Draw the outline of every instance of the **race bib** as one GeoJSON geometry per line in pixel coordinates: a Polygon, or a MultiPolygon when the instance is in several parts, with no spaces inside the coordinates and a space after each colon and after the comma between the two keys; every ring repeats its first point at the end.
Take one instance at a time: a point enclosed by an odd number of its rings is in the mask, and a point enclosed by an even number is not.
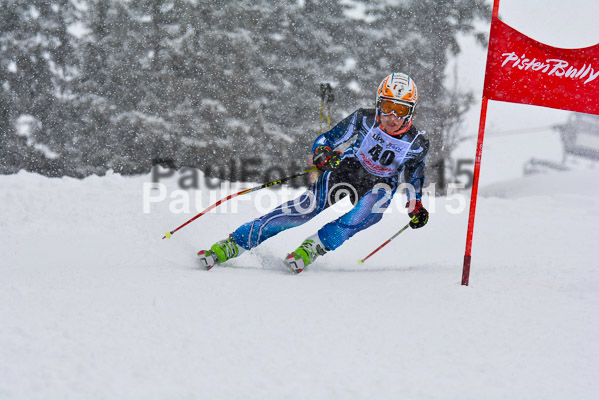
{"type": "Polygon", "coordinates": [[[408,142],[394,138],[382,131],[378,127],[370,130],[363,140],[359,148],[356,152],[356,156],[365,169],[376,176],[385,177],[389,177],[396,174],[408,151],[420,133],[416,135],[413,141],[408,142]]]}

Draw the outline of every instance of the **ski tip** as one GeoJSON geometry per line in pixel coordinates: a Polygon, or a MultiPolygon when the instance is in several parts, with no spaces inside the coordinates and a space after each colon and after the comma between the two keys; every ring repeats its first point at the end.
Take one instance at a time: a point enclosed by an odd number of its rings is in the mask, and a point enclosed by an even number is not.
{"type": "Polygon", "coordinates": [[[296,275],[302,272],[304,269],[303,261],[300,259],[296,260],[293,253],[291,253],[285,258],[284,263],[292,274],[296,275]]]}
{"type": "Polygon", "coordinates": [[[199,262],[202,267],[206,270],[209,271],[217,262],[216,256],[209,251],[203,250],[201,250],[196,254],[200,257],[199,262]]]}

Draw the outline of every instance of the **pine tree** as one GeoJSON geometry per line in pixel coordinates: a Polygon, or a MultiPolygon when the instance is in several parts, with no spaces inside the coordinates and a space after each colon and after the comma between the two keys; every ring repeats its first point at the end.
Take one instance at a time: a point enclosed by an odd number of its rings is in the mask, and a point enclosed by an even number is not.
{"type": "MultiPolygon", "coordinates": [[[[43,1],[7,0],[0,27],[2,102],[0,113],[3,139],[11,143],[11,151],[27,153],[26,157],[3,158],[2,173],[24,168],[50,174],[81,176],[113,170],[123,173],[146,173],[154,162],[164,161],[177,167],[195,166],[221,177],[234,178],[241,159],[261,158],[260,171],[303,168],[310,154],[310,144],[318,133],[320,104],[319,83],[330,82],[335,90],[332,124],[359,107],[373,107],[376,87],[385,75],[401,70],[415,78],[420,90],[418,126],[427,130],[433,146],[428,165],[433,167],[448,157],[462,116],[473,99],[468,93],[458,93],[444,86],[447,60],[459,53],[457,34],[481,35],[473,28],[473,20],[490,17],[489,7],[481,0],[409,0],[392,3],[385,0],[360,1],[368,14],[358,19],[352,12],[352,4],[339,0],[272,1],[266,0],[224,0],[216,3],[181,0],[88,0],[85,7],[77,8],[71,0],[43,1]],[[21,115],[30,115],[38,122],[30,140],[17,134],[15,122],[21,115]],[[34,141],[60,156],[50,161],[32,145],[34,141]],[[79,37],[68,33],[75,24],[87,32],[79,37]]],[[[429,171],[430,181],[442,181],[442,175],[429,171]]]]}

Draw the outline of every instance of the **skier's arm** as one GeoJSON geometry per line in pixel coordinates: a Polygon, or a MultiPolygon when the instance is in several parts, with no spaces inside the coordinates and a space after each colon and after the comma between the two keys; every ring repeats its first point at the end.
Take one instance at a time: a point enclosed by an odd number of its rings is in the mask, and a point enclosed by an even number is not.
{"type": "Polygon", "coordinates": [[[318,137],[313,144],[312,151],[315,152],[318,147],[323,146],[329,147],[330,149],[334,149],[353,138],[358,133],[356,128],[358,121],[361,121],[362,109],[359,109],[345,118],[331,129],[318,137]]]}

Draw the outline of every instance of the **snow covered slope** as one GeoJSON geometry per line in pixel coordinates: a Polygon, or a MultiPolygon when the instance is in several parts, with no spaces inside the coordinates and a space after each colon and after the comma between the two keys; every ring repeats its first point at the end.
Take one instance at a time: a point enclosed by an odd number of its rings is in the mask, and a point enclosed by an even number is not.
{"type": "MultiPolygon", "coordinates": [[[[151,177],[94,176],[83,180],[46,178],[25,172],[0,178],[0,399],[397,399],[596,399],[599,392],[599,275],[597,271],[597,227],[599,223],[599,174],[594,172],[534,177],[482,189],[479,199],[474,241],[470,287],[459,286],[468,211],[456,213],[458,198],[429,199],[431,218],[427,228],[407,231],[361,266],[356,263],[406,223],[400,200],[382,222],[357,236],[337,251],[327,255],[297,277],[289,274],[279,260],[340,211],[330,209],[304,226],[283,233],[227,265],[207,272],[195,268],[195,253],[260,213],[253,201],[237,201],[238,212],[207,214],[175,234],[169,241],[161,237],[196,213],[194,206],[188,214],[174,214],[168,209],[182,206],[172,199],[147,205],[150,213],[144,213],[143,186],[151,177]]],[[[210,192],[189,192],[191,199],[209,203],[210,192]]],[[[175,177],[165,182],[168,197],[178,189],[175,177]]]]}

